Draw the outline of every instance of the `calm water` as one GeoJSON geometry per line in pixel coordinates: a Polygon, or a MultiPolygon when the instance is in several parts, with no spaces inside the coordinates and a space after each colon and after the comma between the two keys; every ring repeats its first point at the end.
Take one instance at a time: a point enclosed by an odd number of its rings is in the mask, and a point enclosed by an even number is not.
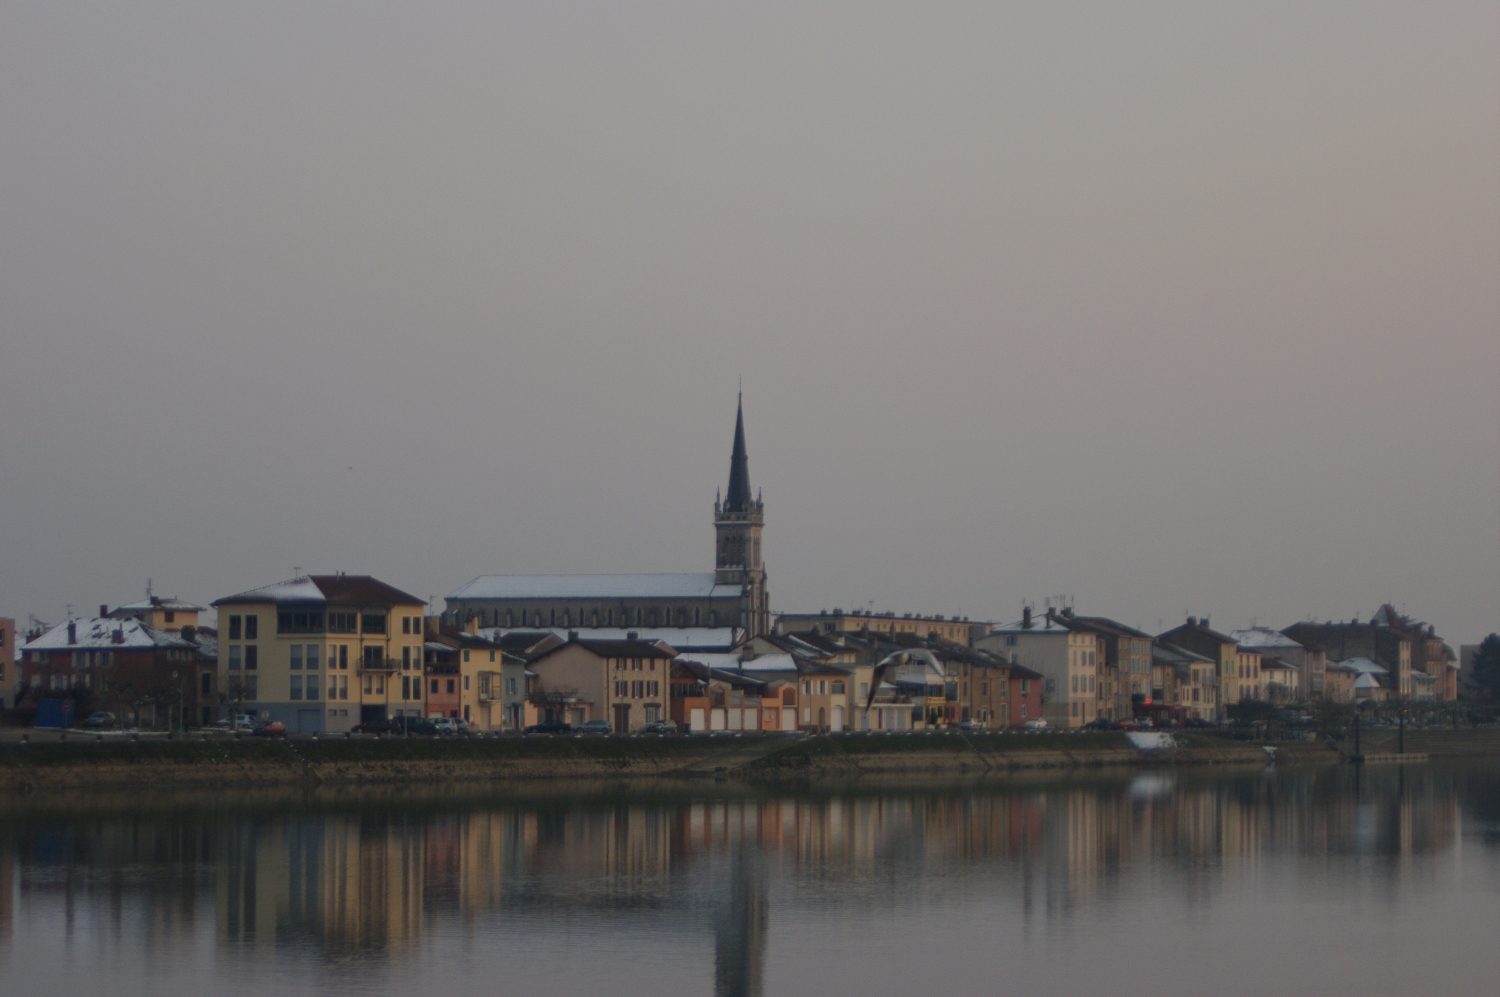
{"type": "Polygon", "coordinates": [[[588,791],[571,797],[410,794],[31,802],[0,808],[0,994],[716,994],[1105,993],[1200,994],[1495,994],[1500,961],[1500,766],[1437,766],[1305,772],[1151,774],[977,787],[756,793],[732,786],[588,791]]]}

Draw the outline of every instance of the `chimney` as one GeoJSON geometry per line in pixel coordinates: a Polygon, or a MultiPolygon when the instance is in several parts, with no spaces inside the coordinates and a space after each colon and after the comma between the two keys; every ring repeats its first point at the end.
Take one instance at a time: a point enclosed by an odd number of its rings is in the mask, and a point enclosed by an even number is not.
{"type": "Polygon", "coordinates": [[[181,638],[189,643],[196,643],[196,627],[190,625],[186,625],[181,628],[181,638]]]}
{"type": "Polygon", "coordinates": [[[1204,616],[1201,621],[1203,628],[1208,628],[1210,625],[1210,619],[1208,616],[1204,616]]]}
{"type": "MultiPolygon", "coordinates": [[[[634,641],[639,639],[639,631],[632,630],[627,632],[626,635],[627,640],[634,641]]],[[[571,632],[573,636],[576,636],[576,632],[571,632]]]]}
{"type": "Polygon", "coordinates": [[[466,633],[474,636],[478,636],[479,622],[478,618],[474,616],[470,616],[465,622],[464,629],[466,633]]]}
{"type": "Polygon", "coordinates": [[[1063,607],[1062,614],[1063,616],[1070,619],[1074,617],[1074,612],[1072,606],[1063,607]]]}
{"type": "Polygon", "coordinates": [[[1196,627],[1198,622],[1196,616],[1188,616],[1186,619],[1186,625],[1190,627],[1196,627]]]}
{"type": "Polygon", "coordinates": [[[116,644],[124,644],[124,635],[122,626],[118,626],[111,636],[112,642],[116,644]]]}
{"type": "Polygon", "coordinates": [[[741,662],[755,660],[756,654],[754,647],[747,643],[741,647],[740,654],[740,658],[741,662]]]}
{"type": "Polygon", "coordinates": [[[71,619],[67,624],[67,641],[69,646],[76,645],[76,625],[71,619]]]}
{"type": "Polygon", "coordinates": [[[1023,610],[1022,629],[1030,629],[1032,624],[1032,610],[1030,606],[1023,606],[1023,610]]]}
{"type": "Polygon", "coordinates": [[[101,618],[108,617],[109,613],[108,609],[107,604],[100,604],[99,614],[101,618]]]}

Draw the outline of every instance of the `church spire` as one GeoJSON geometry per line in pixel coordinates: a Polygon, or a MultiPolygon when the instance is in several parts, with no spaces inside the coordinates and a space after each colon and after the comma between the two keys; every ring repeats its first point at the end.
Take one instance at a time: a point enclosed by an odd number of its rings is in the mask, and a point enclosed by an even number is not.
{"type": "Polygon", "coordinates": [[[751,512],[753,507],[748,468],[748,457],[746,448],[743,421],[742,395],[738,404],[730,474],[727,493],[724,500],[723,512],[751,512]]]}

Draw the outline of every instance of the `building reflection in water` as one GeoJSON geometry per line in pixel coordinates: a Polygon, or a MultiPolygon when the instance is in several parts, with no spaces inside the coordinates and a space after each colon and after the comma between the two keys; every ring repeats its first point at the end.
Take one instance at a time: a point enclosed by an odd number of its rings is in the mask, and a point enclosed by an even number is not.
{"type": "Polygon", "coordinates": [[[107,944],[154,946],[195,935],[200,920],[210,916],[222,956],[299,950],[324,958],[364,953],[397,962],[419,950],[428,921],[438,917],[473,935],[499,930],[500,918],[564,912],[602,930],[624,924],[671,931],[713,958],[714,990],[721,995],[760,995],[777,896],[817,896],[825,905],[878,905],[941,881],[944,889],[989,890],[1021,905],[1028,919],[1066,917],[1121,877],[1167,861],[1183,872],[1184,889],[1208,897],[1234,888],[1233,870],[1276,856],[1380,855],[1393,875],[1409,859],[1452,848],[1459,838],[1462,788],[1456,777],[1424,768],[1355,775],[1345,770],[1211,780],[1166,772],[1080,785],[974,788],[916,793],[757,796],[686,801],[467,805],[444,811],[306,807],[282,813],[18,819],[0,826],[0,946],[31,907],[60,902],[67,931],[107,944]]]}

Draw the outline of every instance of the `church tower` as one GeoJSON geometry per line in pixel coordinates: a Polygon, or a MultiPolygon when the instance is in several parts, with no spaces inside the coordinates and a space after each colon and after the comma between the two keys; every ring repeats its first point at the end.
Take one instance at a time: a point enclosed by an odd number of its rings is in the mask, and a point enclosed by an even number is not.
{"type": "Polygon", "coordinates": [[[763,503],[759,497],[751,497],[741,398],[738,408],[728,489],[722,500],[716,499],[714,511],[716,538],[716,585],[739,585],[742,592],[739,624],[752,636],[770,633],[770,615],[767,591],[767,577],[762,558],[763,503]]]}

